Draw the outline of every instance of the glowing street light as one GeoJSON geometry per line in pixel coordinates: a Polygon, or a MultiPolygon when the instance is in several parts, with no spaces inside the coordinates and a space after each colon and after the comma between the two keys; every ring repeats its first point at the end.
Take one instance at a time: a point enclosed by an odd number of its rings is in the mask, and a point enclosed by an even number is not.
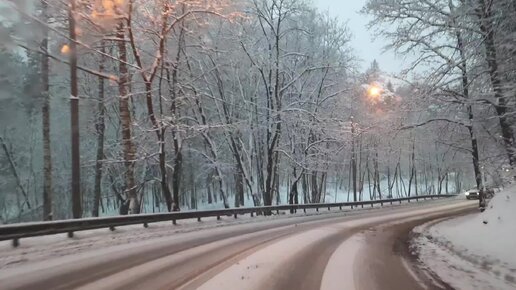
{"type": "Polygon", "coordinates": [[[382,89],[376,85],[370,85],[367,92],[369,96],[375,98],[379,96],[380,96],[382,89]]]}

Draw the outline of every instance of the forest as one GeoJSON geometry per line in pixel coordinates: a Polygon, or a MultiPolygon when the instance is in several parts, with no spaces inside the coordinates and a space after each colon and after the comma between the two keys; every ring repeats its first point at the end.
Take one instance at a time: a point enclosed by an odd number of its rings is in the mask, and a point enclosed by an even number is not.
{"type": "Polygon", "coordinates": [[[397,75],[385,73],[375,60],[364,70],[350,42],[354,29],[306,0],[0,0],[0,223],[6,223],[230,207],[385,199],[412,195],[457,193],[473,187],[498,186],[515,177],[516,153],[514,141],[516,102],[516,0],[368,0],[361,12],[371,18],[370,29],[378,37],[386,38],[389,48],[411,63],[397,75]]]}

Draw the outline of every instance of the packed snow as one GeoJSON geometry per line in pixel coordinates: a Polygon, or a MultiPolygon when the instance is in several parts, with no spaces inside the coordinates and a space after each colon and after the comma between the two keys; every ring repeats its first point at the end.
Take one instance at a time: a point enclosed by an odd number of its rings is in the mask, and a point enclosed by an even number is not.
{"type": "Polygon", "coordinates": [[[416,237],[413,241],[413,245],[425,267],[430,271],[436,274],[445,282],[457,289],[516,289],[516,252],[513,248],[516,244],[516,227],[514,223],[516,219],[516,185],[513,185],[495,194],[494,198],[489,202],[486,211],[424,225],[415,229],[416,237]]]}
{"type": "Polygon", "coordinates": [[[346,280],[347,288],[349,290],[355,290],[354,263],[357,258],[357,254],[364,242],[364,238],[360,233],[351,237],[341,244],[332,255],[329,260],[322,277],[321,285],[321,289],[328,290],[340,290],[342,285],[341,282],[346,280]]]}
{"type": "MultiPolygon", "coordinates": [[[[197,289],[267,289],[271,288],[270,282],[276,280],[267,278],[282,275],[282,269],[290,267],[288,258],[301,254],[303,250],[327,237],[353,228],[370,225],[384,221],[388,224],[395,224],[435,214],[436,210],[453,210],[469,205],[464,202],[455,202],[455,203],[443,205],[438,208],[424,208],[406,212],[399,212],[378,216],[346,221],[329,225],[295,235],[284,239],[267,246],[240,260],[228,268],[216,275],[197,289]]],[[[356,266],[357,250],[361,249],[364,245],[361,233],[352,234],[351,239],[344,239],[342,243],[332,255],[324,271],[320,289],[335,289],[336,284],[342,286],[343,281],[346,281],[347,289],[359,288],[356,283],[349,279],[357,269],[356,266]]]]}

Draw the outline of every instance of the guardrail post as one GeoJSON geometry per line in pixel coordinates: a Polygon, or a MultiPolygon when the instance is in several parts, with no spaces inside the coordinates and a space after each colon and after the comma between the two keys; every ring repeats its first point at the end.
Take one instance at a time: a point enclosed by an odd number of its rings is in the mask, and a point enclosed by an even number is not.
{"type": "Polygon", "coordinates": [[[201,217],[199,217],[197,218],[198,222],[201,222],[201,217]]]}
{"type": "Polygon", "coordinates": [[[74,234],[74,232],[72,231],[71,231],[67,232],[68,239],[69,238],[73,238],[74,234]]]}
{"type": "Polygon", "coordinates": [[[399,203],[400,205],[402,202],[400,198],[399,203]]]}
{"type": "Polygon", "coordinates": [[[234,216],[235,219],[237,219],[237,213],[235,213],[234,216]]]}
{"type": "Polygon", "coordinates": [[[383,208],[384,203],[383,205],[383,201],[380,203],[383,208]]]}
{"type": "Polygon", "coordinates": [[[319,208],[317,206],[316,208],[316,212],[319,212],[319,208]]]}
{"type": "MultiPolygon", "coordinates": [[[[113,226],[111,226],[109,227],[110,231],[115,231],[115,227],[113,226]]],[[[73,236],[73,233],[72,234],[73,236]]]]}
{"type": "Polygon", "coordinates": [[[373,203],[369,204],[372,206],[370,207],[374,207],[374,204],[373,203]]]}
{"type": "Polygon", "coordinates": [[[254,212],[251,211],[250,215],[252,216],[250,217],[254,217],[254,212]]]}
{"type": "Polygon", "coordinates": [[[175,219],[172,220],[173,225],[177,225],[177,223],[175,219]]]}
{"type": "Polygon", "coordinates": [[[331,209],[329,205],[328,207],[328,211],[332,210],[331,209]]]}
{"type": "Polygon", "coordinates": [[[148,223],[143,223],[143,227],[146,228],[148,228],[148,223]]]}
{"type": "Polygon", "coordinates": [[[276,211],[277,213],[278,216],[280,213],[280,211],[279,210],[276,211]]]}
{"type": "Polygon", "coordinates": [[[339,210],[342,210],[342,206],[339,206],[339,210]]]}
{"type": "Polygon", "coordinates": [[[14,238],[12,241],[12,246],[16,248],[17,247],[18,247],[20,243],[19,244],[19,240],[18,238],[14,238]]]}
{"type": "Polygon", "coordinates": [[[391,199],[390,204],[391,206],[393,203],[391,199]]]}
{"type": "Polygon", "coordinates": [[[410,199],[407,200],[409,204],[411,201],[410,199]]]}
{"type": "Polygon", "coordinates": [[[303,208],[303,212],[306,213],[306,208],[303,208]]]}
{"type": "Polygon", "coordinates": [[[220,215],[217,215],[217,220],[221,220],[221,219],[220,215]]]}

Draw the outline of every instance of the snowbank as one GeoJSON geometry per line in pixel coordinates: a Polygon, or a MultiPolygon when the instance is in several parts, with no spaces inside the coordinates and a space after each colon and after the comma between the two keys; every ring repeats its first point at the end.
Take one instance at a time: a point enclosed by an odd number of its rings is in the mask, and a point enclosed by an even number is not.
{"type": "Polygon", "coordinates": [[[499,193],[490,201],[485,212],[473,214],[432,224],[427,224],[415,229],[416,237],[413,244],[419,255],[420,260],[435,274],[455,288],[460,289],[516,289],[516,185],[512,185],[499,193]]]}

